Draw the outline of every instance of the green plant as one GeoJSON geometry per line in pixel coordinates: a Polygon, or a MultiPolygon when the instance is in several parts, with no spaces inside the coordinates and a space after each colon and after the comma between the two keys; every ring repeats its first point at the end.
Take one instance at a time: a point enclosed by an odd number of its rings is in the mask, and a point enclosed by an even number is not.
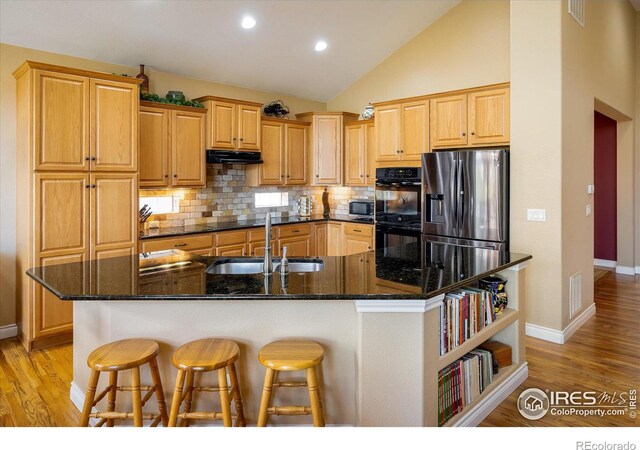
{"type": "Polygon", "coordinates": [[[154,93],[140,93],[140,100],[145,101],[161,103],[172,104],[183,106],[186,106],[200,108],[205,108],[202,104],[196,101],[192,101],[186,100],[183,101],[179,100],[169,100],[154,93]]]}

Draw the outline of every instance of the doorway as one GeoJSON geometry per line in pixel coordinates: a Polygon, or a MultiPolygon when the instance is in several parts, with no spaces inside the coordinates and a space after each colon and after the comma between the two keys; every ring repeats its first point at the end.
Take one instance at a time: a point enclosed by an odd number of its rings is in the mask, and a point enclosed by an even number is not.
{"type": "Polygon", "coordinates": [[[617,262],[617,121],[594,110],[594,182],[595,186],[594,199],[594,264],[600,266],[615,267],[617,262]]]}

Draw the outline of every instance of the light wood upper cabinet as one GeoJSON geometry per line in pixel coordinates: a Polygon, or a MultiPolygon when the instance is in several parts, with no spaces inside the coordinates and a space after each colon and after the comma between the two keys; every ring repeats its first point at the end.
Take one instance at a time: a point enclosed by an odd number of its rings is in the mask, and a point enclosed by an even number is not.
{"type": "Polygon", "coordinates": [[[138,171],[138,111],[139,105],[138,86],[126,83],[105,80],[91,79],[90,113],[91,131],[91,170],[100,171],[138,171]]]}
{"type": "Polygon", "coordinates": [[[35,114],[35,131],[34,136],[35,144],[34,170],[85,171],[89,169],[89,155],[90,141],[89,114],[90,78],[68,74],[34,70],[34,97],[39,100],[34,102],[35,114]]]}
{"type": "Polygon", "coordinates": [[[307,185],[308,161],[308,133],[309,123],[282,119],[274,119],[270,118],[262,121],[261,142],[261,153],[263,164],[246,165],[246,184],[250,186],[271,185],[307,185]]]}
{"type": "Polygon", "coordinates": [[[148,102],[141,102],[139,117],[140,125],[139,145],[140,149],[140,184],[141,188],[150,187],[201,187],[206,185],[205,125],[206,117],[206,110],[199,108],[185,107],[173,105],[159,105],[148,102]]]}
{"type": "Polygon", "coordinates": [[[371,121],[360,121],[353,122],[345,126],[344,167],[344,184],[350,186],[362,186],[373,185],[375,182],[375,172],[376,146],[375,127],[371,121]]]}
{"type": "Polygon", "coordinates": [[[463,94],[431,99],[431,144],[432,148],[464,146],[467,144],[467,95],[463,94]]]}
{"type": "Polygon", "coordinates": [[[343,157],[343,131],[345,123],[357,120],[358,114],[346,113],[305,113],[297,115],[299,119],[311,122],[310,151],[310,173],[312,185],[342,185],[343,157]]]}
{"type": "Polygon", "coordinates": [[[402,135],[401,160],[421,160],[421,154],[429,151],[429,101],[420,101],[403,104],[401,108],[402,116],[402,135]]]}
{"type": "Polygon", "coordinates": [[[442,148],[469,147],[488,145],[508,144],[510,140],[509,130],[510,124],[509,87],[504,88],[475,90],[468,93],[431,99],[431,148],[442,148]]]}
{"type": "Polygon", "coordinates": [[[304,185],[308,183],[308,146],[309,124],[301,124],[287,123],[285,126],[285,163],[286,171],[285,185],[304,185]]]}
{"type": "Polygon", "coordinates": [[[137,248],[138,232],[137,217],[130,212],[138,208],[138,178],[136,174],[118,173],[91,174],[90,181],[91,206],[90,223],[91,249],[92,259],[96,259],[100,253],[108,251],[118,250],[118,255],[109,256],[120,256],[124,254],[122,250],[132,251],[137,248]]]}
{"type": "Polygon", "coordinates": [[[261,104],[211,96],[206,96],[194,99],[204,104],[207,109],[206,148],[213,149],[224,149],[242,151],[260,151],[261,135],[261,104]]]}
{"type": "Polygon", "coordinates": [[[170,131],[171,111],[167,109],[154,107],[141,106],[139,116],[139,151],[140,165],[139,174],[141,187],[168,187],[170,183],[169,170],[170,172],[170,150],[171,146],[170,131]]]}
{"type": "Polygon", "coordinates": [[[510,93],[509,88],[504,88],[472,93],[468,95],[469,145],[483,145],[508,143],[510,140],[510,93]]]}
{"type": "Polygon", "coordinates": [[[380,162],[389,161],[417,161],[421,159],[421,154],[428,151],[429,121],[429,100],[423,100],[376,107],[375,119],[376,141],[377,148],[376,153],[376,160],[380,162]]]}
{"type": "Polygon", "coordinates": [[[205,118],[204,113],[178,110],[172,110],[171,115],[171,148],[172,186],[205,186],[206,182],[205,137],[205,118]]]}
{"type": "Polygon", "coordinates": [[[45,173],[35,174],[35,250],[37,255],[86,254],[89,248],[89,234],[90,184],[89,175],[85,173],[45,173]]]}

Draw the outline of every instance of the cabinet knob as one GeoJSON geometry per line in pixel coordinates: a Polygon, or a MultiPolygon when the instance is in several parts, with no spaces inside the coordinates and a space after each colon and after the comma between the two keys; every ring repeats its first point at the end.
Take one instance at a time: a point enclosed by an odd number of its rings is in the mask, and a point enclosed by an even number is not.
{"type": "Polygon", "coordinates": [[[290,178],[290,175],[287,175],[287,178],[290,178]]]}
{"type": "Polygon", "coordinates": [[[84,158],[85,161],[89,161],[90,159],[88,156],[84,158]]]}
{"type": "Polygon", "coordinates": [[[316,178],[319,178],[319,175],[316,175],[316,178]]]}
{"type": "Polygon", "coordinates": [[[89,189],[91,187],[88,183],[85,187],[85,188],[89,189]]]}
{"type": "Polygon", "coordinates": [[[177,174],[174,174],[174,178],[177,178],[177,174]]]}
{"type": "Polygon", "coordinates": [[[240,137],[240,141],[243,141],[245,139],[241,138],[240,137]]]}
{"type": "Polygon", "coordinates": [[[167,178],[168,178],[168,174],[165,174],[164,177],[167,178]]]}
{"type": "Polygon", "coordinates": [[[92,161],[96,161],[96,157],[94,156],[95,157],[91,157],[90,160],[92,161]]]}
{"type": "Polygon", "coordinates": [[[91,188],[96,188],[96,185],[95,184],[91,184],[91,188]]]}
{"type": "Polygon", "coordinates": [[[466,133],[464,132],[462,132],[462,136],[466,136],[466,133]]]}
{"type": "Polygon", "coordinates": [[[371,176],[368,174],[365,176],[368,178],[371,176]]]}
{"type": "Polygon", "coordinates": [[[365,175],[360,175],[361,178],[365,177],[363,176],[365,175]]]}
{"type": "Polygon", "coordinates": [[[474,133],[472,130],[471,135],[475,135],[475,131],[474,133]]]}

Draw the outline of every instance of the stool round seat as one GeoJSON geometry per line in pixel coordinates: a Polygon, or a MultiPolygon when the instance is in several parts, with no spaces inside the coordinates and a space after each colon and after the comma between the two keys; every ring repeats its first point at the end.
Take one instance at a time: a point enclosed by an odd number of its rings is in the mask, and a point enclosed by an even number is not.
{"type": "Polygon", "coordinates": [[[239,356],[239,346],[233,341],[228,339],[206,338],[187,343],[178,348],[174,353],[172,359],[172,363],[177,369],[189,371],[203,372],[215,370],[223,368],[235,362],[239,356]]]}
{"type": "Polygon", "coordinates": [[[295,371],[307,369],[317,366],[323,360],[324,354],[323,349],[320,345],[313,341],[305,340],[282,340],[272,342],[264,346],[260,351],[258,357],[261,364],[271,369],[279,371],[295,371]]]}
{"type": "Polygon", "coordinates": [[[106,344],[92,351],[88,357],[87,362],[89,367],[98,371],[119,371],[138,367],[149,362],[157,356],[159,352],[159,346],[155,341],[147,339],[126,339],[106,344]]]}

